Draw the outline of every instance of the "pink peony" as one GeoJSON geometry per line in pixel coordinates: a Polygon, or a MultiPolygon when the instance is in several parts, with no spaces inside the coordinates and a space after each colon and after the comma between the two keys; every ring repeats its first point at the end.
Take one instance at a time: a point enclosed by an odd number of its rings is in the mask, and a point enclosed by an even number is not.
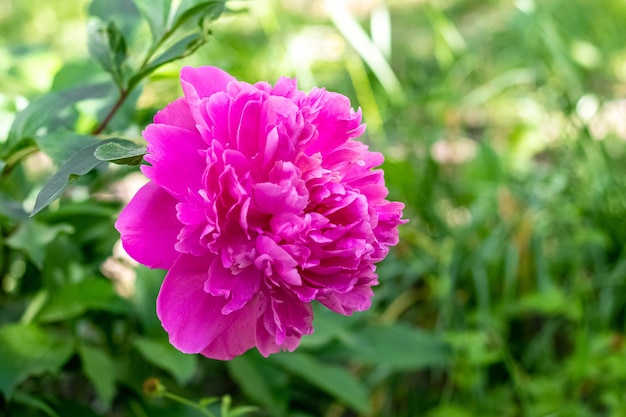
{"type": "Polygon", "coordinates": [[[397,226],[402,223],[403,203],[387,201],[382,170],[371,170],[384,162],[382,154],[368,151],[366,144],[353,140],[364,132],[360,111],[354,112],[347,97],[316,88],[307,94],[298,90],[295,80],[281,77],[274,87],[263,81],[251,86],[214,67],[183,68],[180,74],[184,95],[160,111],[143,133],[149,148],[142,171],[151,181],[138,192],[122,212],[116,225],[127,253],[147,267],[168,269],[157,300],[157,313],[174,346],[180,350],[226,361],[256,346],[263,356],[297,347],[302,336],[313,333],[311,301],[316,300],[337,313],[346,315],[369,308],[377,279],[375,263],[381,261],[398,241],[397,226]]]}

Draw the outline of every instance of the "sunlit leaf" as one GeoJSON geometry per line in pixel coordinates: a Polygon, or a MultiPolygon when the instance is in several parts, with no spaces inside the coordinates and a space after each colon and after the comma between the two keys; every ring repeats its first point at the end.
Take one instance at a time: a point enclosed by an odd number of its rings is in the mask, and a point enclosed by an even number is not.
{"type": "Polygon", "coordinates": [[[56,372],[69,358],[74,350],[71,339],[57,337],[35,325],[25,325],[11,324],[0,328],[0,376],[0,391],[8,397],[12,396],[14,388],[28,377],[48,372],[56,372]]]}
{"type": "Polygon", "coordinates": [[[359,412],[368,413],[370,408],[369,401],[369,394],[367,388],[352,374],[345,369],[339,366],[332,366],[318,360],[314,357],[303,353],[274,354],[271,359],[294,374],[302,378],[311,384],[331,395],[339,401],[359,412]]]}
{"type": "Polygon", "coordinates": [[[159,341],[142,337],[138,337],[134,342],[135,347],[148,362],[169,372],[176,380],[181,385],[186,384],[193,376],[197,368],[197,357],[193,355],[187,355],[178,351],[171,345],[164,341],[159,341]]]}
{"type": "Polygon", "coordinates": [[[72,129],[77,114],[72,109],[76,102],[87,99],[100,98],[104,97],[111,91],[112,83],[101,83],[82,86],[74,89],[54,92],[42,96],[32,101],[24,110],[17,114],[10,129],[7,140],[4,144],[2,154],[6,155],[21,141],[26,138],[33,138],[50,133],[62,126],[72,129]]]}
{"type": "Polygon", "coordinates": [[[146,147],[127,140],[120,140],[113,142],[109,142],[102,144],[95,150],[94,155],[97,159],[123,165],[138,165],[142,161],[146,151],[146,147]]]}

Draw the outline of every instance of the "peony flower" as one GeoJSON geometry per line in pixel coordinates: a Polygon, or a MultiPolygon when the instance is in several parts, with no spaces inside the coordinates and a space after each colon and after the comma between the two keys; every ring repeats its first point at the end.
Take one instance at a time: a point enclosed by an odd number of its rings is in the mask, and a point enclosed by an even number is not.
{"type": "Polygon", "coordinates": [[[368,151],[366,144],[353,140],[364,132],[360,111],[355,112],[346,97],[317,88],[307,94],[298,90],[295,80],[282,77],[273,87],[264,81],[253,85],[238,81],[223,71],[214,67],[183,68],[180,74],[184,95],[158,112],[143,134],[149,146],[142,171],[151,181],[142,187],[121,213],[116,225],[127,253],[147,267],[168,269],[157,300],[157,314],[175,347],[186,353],[199,353],[214,359],[228,360],[256,346],[263,356],[297,347],[303,335],[313,333],[311,303],[316,300],[333,311],[345,315],[370,308],[373,287],[377,284],[376,265],[398,241],[397,226],[402,223],[403,203],[387,201],[382,170],[372,170],[383,162],[382,154],[368,151]]]}

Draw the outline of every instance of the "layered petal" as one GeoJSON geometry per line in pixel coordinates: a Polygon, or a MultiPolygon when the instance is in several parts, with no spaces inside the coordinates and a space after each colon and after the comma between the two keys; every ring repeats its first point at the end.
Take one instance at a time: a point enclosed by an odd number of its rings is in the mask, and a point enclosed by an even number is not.
{"type": "Polygon", "coordinates": [[[212,358],[226,360],[242,353],[254,346],[256,341],[255,329],[257,319],[260,315],[258,299],[236,312],[226,315],[221,313],[227,303],[226,297],[211,295],[203,289],[208,278],[210,265],[214,259],[210,257],[196,257],[189,255],[181,255],[166,275],[157,300],[157,314],[173,345],[184,353],[202,353],[212,358]]]}
{"type": "Polygon", "coordinates": [[[167,269],[171,267],[180,254],[174,248],[181,225],[176,216],[176,208],[177,200],[164,190],[151,181],[140,189],[121,213],[115,225],[122,238],[122,243],[127,253],[137,261],[149,267],[167,269]]]}
{"type": "Polygon", "coordinates": [[[186,353],[200,353],[211,358],[227,360],[255,346],[264,357],[281,350],[295,350],[303,336],[313,333],[312,302],[317,301],[344,316],[370,307],[373,286],[377,284],[376,265],[398,241],[397,226],[405,222],[402,218],[403,204],[388,201],[383,172],[374,168],[383,163],[383,157],[355,139],[364,132],[360,110],[353,110],[347,97],[318,88],[307,94],[298,90],[296,80],[283,77],[273,86],[266,82],[251,84],[238,81],[224,71],[213,67],[185,68],[180,72],[184,96],[157,113],[154,123],[143,132],[149,147],[142,169],[151,182],[141,190],[122,213],[117,224],[127,251],[147,266],[169,268],[157,300],[157,313],[174,346],[186,353]]]}

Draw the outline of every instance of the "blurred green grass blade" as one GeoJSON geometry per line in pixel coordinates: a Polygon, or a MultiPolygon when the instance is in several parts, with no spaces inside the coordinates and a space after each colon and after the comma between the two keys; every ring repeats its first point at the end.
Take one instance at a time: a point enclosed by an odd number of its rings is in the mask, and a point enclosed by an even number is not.
{"type": "Polygon", "coordinates": [[[466,44],[463,38],[454,24],[444,13],[440,8],[433,6],[424,7],[424,12],[430,22],[433,29],[435,43],[434,44],[434,53],[440,66],[444,70],[449,69],[459,54],[466,49],[466,44]]]}
{"type": "Polygon", "coordinates": [[[350,12],[346,9],[342,2],[338,2],[333,0],[325,0],[325,4],[334,25],[372,70],[381,84],[387,92],[391,100],[400,104],[405,101],[405,96],[401,84],[386,58],[372,41],[350,12]]]}
{"type": "Polygon", "coordinates": [[[355,376],[339,365],[328,365],[312,356],[307,354],[306,353],[282,353],[271,356],[271,360],[320,389],[324,391],[351,408],[361,413],[368,413],[370,409],[368,389],[355,376]]]}

